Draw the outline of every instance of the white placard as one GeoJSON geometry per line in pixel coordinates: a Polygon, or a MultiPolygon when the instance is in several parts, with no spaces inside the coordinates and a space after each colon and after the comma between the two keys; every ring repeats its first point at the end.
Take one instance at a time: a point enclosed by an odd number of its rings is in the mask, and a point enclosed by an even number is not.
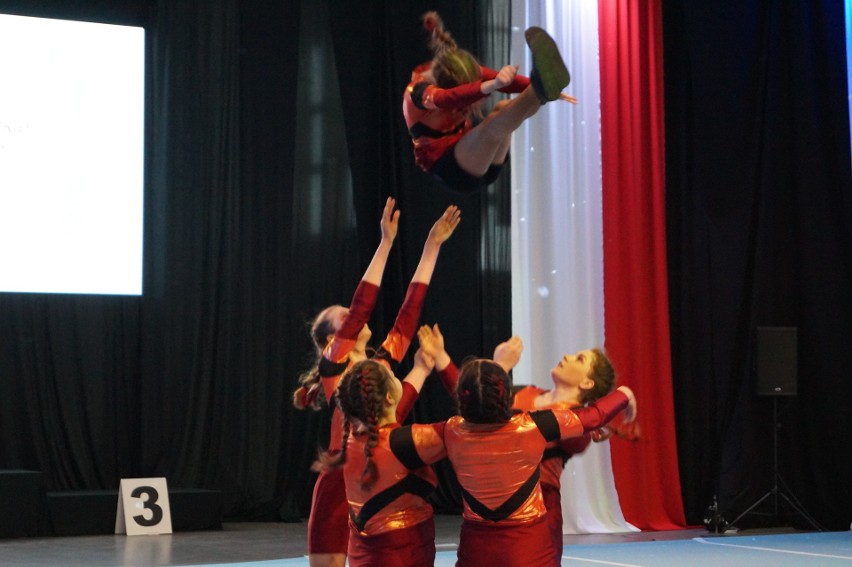
{"type": "Polygon", "coordinates": [[[137,478],[121,479],[117,507],[115,529],[116,534],[138,535],[149,534],[172,534],[172,528],[167,485],[165,477],[158,478],[137,478]]]}

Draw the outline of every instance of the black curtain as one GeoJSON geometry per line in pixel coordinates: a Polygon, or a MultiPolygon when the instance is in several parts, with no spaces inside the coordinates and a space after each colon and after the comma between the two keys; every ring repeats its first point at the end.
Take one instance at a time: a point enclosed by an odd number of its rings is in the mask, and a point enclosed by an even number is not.
{"type": "MultiPolygon", "coordinates": [[[[681,477],[688,522],[698,523],[716,495],[725,520],[732,521],[773,487],[774,411],[778,412],[778,467],[784,487],[825,527],[847,530],[852,516],[852,499],[847,484],[852,475],[852,452],[843,447],[852,432],[848,402],[852,395],[849,376],[852,358],[852,185],[843,1],[814,2],[665,2],[664,13],[668,236],[673,364],[681,477]],[[756,328],[760,326],[797,327],[798,344],[797,395],[788,397],[756,395],[756,328]]],[[[774,520],[774,496],[738,522],[741,528],[774,520]]],[[[811,528],[811,524],[780,498],[780,517],[796,527],[811,528]]]]}
{"type": "MultiPolygon", "coordinates": [[[[323,306],[348,302],[379,240],[378,215],[387,196],[396,196],[402,213],[400,230],[370,327],[379,338],[390,329],[432,223],[451,202],[461,206],[463,223],[442,251],[422,319],[441,324],[454,357],[489,351],[510,334],[508,185],[469,197],[448,192],[414,167],[409,139],[401,115],[401,96],[413,66],[429,57],[419,18],[427,9],[439,9],[460,44],[476,52],[489,34],[478,22],[493,12],[488,2],[383,2],[219,0],[129,1],[70,6],[61,2],[0,2],[5,12],[145,26],[147,49],[147,109],[144,296],[136,297],[0,294],[0,467],[44,470],[48,490],[115,488],[122,477],[165,476],[171,485],[223,490],[226,519],[298,519],[307,516],[314,477],[308,468],[328,434],[328,413],[295,410],[289,401],[299,374],[313,363],[307,323],[323,306]]],[[[413,419],[430,422],[448,416],[454,408],[446,392],[429,384],[413,419]]],[[[444,479],[436,503],[452,510],[457,506],[451,479],[444,479]]]]}

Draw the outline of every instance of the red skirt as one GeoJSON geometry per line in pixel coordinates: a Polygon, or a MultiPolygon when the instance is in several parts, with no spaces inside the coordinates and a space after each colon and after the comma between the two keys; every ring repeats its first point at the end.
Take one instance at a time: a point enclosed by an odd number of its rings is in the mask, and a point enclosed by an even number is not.
{"type": "Polygon", "coordinates": [[[461,530],[456,567],[553,567],[554,557],[547,521],[543,518],[531,524],[507,526],[498,524],[479,524],[463,521],[461,530]]]}
{"type": "Polygon", "coordinates": [[[308,554],[346,554],[348,545],[348,504],[345,492],[345,485],[342,467],[326,472],[321,472],[315,483],[310,514],[308,524],[308,554]]]}
{"type": "Polygon", "coordinates": [[[416,525],[371,536],[361,536],[354,527],[350,527],[348,567],[433,567],[435,559],[435,528],[433,519],[429,519],[416,525]]]}

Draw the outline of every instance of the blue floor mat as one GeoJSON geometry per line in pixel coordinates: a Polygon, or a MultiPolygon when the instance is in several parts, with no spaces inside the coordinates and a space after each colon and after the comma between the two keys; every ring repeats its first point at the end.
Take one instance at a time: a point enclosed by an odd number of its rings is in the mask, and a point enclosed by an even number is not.
{"type": "MultiPolygon", "coordinates": [[[[660,567],[760,567],[768,564],[773,567],[828,566],[852,566],[852,532],[821,532],[815,533],[753,536],[725,536],[703,537],[680,540],[604,544],[570,545],[564,547],[562,564],[575,566],[660,567]]],[[[215,567],[308,567],[307,557],[287,559],[239,563],[219,564],[215,567]]],[[[454,567],[456,558],[456,549],[439,549],[436,555],[435,567],[454,567]]]]}
{"type": "Polygon", "coordinates": [[[565,546],[563,553],[563,565],[593,565],[674,567],[687,565],[691,567],[756,567],[767,565],[774,567],[852,565],[852,532],[823,532],[819,533],[749,536],[703,537],[683,540],[597,545],[565,546]]]}

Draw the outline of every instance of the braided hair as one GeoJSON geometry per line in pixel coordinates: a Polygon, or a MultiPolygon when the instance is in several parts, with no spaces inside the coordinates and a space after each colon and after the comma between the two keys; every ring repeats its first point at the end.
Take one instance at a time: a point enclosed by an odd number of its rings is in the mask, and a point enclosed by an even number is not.
{"type": "Polygon", "coordinates": [[[481,72],[479,63],[471,53],[458,47],[451,34],[445,29],[443,21],[438,13],[434,11],[424,13],[422,19],[424,28],[430,35],[429,46],[433,54],[433,58],[431,68],[433,76],[438,87],[446,89],[479,80],[481,72]]]}
{"type": "Polygon", "coordinates": [[[344,416],[344,435],[342,452],[331,456],[327,452],[321,453],[314,470],[325,470],[341,466],[346,460],[345,453],[348,439],[354,426],[357,435],[366,435],[367,440],[364,446],[365,466],[359,480],[362,490],[368,490],[378,478],[378,470],[372,457],[374,448],[378,445],[379,422],[383,415],[385,398],[390,389],[390,380],[395,380],[387,368],[377,361],[368,359],[353,364],[340,381],[336,394],[337,402],[344,416]]]}
{"type": "Polygon", "coordinates": [[[456,393],[459,406],[459,413],[467,422],[484,424],[508,422],[513,414],[512,403],[512,382],[505,370],[498,364],[491,360],[483,359],[473,359],[464,363],[460,370],[456,393]]]}

